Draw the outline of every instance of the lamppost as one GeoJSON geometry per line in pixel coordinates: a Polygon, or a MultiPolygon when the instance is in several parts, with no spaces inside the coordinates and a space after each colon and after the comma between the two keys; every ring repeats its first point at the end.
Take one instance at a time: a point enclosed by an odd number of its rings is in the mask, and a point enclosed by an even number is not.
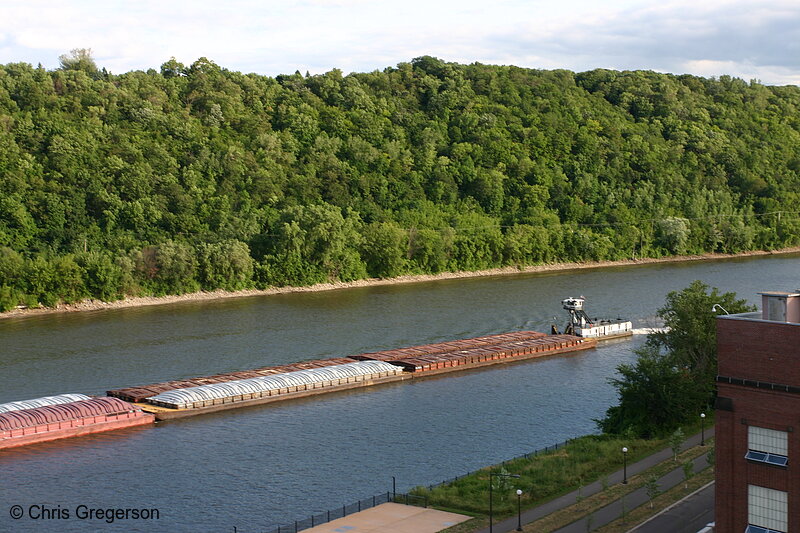
{"type": "Polygon", "coordinates": [[[622,483],[627,485],[627,454],[628,450],[627,446],[622,448],[623,458],[624,478],[622,483]]]}
{"type": "Polygon", "coordinates": [[[725,308],[719,304],[714,304],[712,307],[712,312],[718,312],[718,310],[722,310],[727,316],[729,314],[727,310],[725,310],[725,308]]]}
{"type": "Polygon", "coordinates": [[[521,489],[517,489],[516,492],[518,499],[518,524],[517,531],[524,531],[522,530],[521,521],[521,496],[523,491],[521,489]]]}
{"type": "Polygon", "coordinates": [[[701,422],[701,446],[705,446],[704,431],[704,421],[706,416],[704,412],[700,414],[701,422]]]}
{"type": "Polygon", "coordinates": [[[492,519],[493,515],[492,498],[492,477],[494,476],[503,477],[518,478],[521,476],[514,474],[497,473],[490,471],[489,474],[489,533],[493,533],[493,528],[492,519]]]}

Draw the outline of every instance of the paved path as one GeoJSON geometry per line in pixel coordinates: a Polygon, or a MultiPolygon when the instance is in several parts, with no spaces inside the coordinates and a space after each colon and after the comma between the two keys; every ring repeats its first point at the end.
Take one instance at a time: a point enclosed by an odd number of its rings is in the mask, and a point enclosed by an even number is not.
{"type": "MultiPolygon", "coordinates": [[[[577,490],[522,513],[522,523],[527,524],[574,504],[579,495],[577,490]]],[[[591,519],[591,528],[597,528],[610,522],[621,516],[623,507],[622,499],[594,512],[591,519]]],[[[646,457],[638,462],[627,466],[628,477],[642,472],[672,457],[672,451],[668,448],[646,457]]],[[[627,511],[649,501],[645,488],[643,487],[624,497],[624,506],[627,511]]],[[[659,486],[662,491],[675,485],[683,480],[683,470],[679,467],[659,480],[659,486]]],[[[516,530],[518,517],[514,516],[492,526],[493,533],[504,533],[516,530]]],[[[588,518],[584,518],[557,531],[561,533],[586,533],[588,518]]],[[[601,491],[603,487],[599,480],[582,488],[580,495],[585,498],[601,491]]],[[[682,450],[700,444],[702,434],[698,433],[687,439],[682,446],[682,450]]],[[[609,486],[623,481],[623,469],[608,476],[609,486]]],[[[706,455],[701,455],[695,462],[695,473],[707,465],[706,455]]],[[[705,431],[705,438],[711,438],[715,434],[712,428],[705,431]]],[[[488,527],[477,533],[489,533],[488,527]]]]}
{"type": "Polygon", "coordinates": [[[303,531],[310,533],[435,533],[461,522],[471,519],[471,517],[463,515],[431,509],[404,505],[390,502],[356,513],[332,521],[303,531]]]}
{"type": "MultiPolygon", "coordinates": [[[[603,526],[623,516],[629,511],[650,502],[644,486],[633,492],[581,519],[557,531],[557,533],[584,533],[603,526]]],[[[678,485],[684,481],[683,470],[680,466],[661,477],[658,481],[660,491],[664,492],[678,485]]],[[[699,472],[708,466],[707,457],[703,455],[694,460],[694,473],[699,472]]],[[[673,528],[667,531],[671,533],[676,533],[681,530],[673,528]]]]}
{"type": "Polygon", "coordinates": [[[714,521],[715,486],[713,481],[642,524],[632,529],[629,533],[696,533],[708,524],[714,521]]]}

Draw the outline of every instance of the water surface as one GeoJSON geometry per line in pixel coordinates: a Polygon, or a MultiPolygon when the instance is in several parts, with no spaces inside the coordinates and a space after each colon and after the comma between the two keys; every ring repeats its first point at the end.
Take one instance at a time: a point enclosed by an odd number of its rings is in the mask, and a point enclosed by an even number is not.
{"type": "MultiPolygon", "coordinates": [[[[644,342],[640,335],[632,341],[610,342],[590,351],[220,413],[105,434],[0,452],[0,531],[234,531],[260,531],[391,489],[391,475],[398,479],[398,490],[433,483],[595,430],[594,422],[616,398],[608,382],[618,364],[633,360],[632,348],[644,342]],[[159,521],[121,521],[113,524],[79,519],[11,520],[8,509],[15,504],[72,510],[77,506],[159,508],[159,521]]],[[[5,320],[0,323],[0,403],[67,392],[101,393],[108,389],[310,359],[345,355],[523,329],[548,330],[554,313],[561,327],[566,320],[559,301],[568,296],[586,296],[589,315],[630,316],[637,328],[657,325],[654,317],[667,292],[682,289],[696,279],[759,304],[758,291],[798,289],[799,255],[436,281],[407,285],[357,288],[317,293],[300,293],[5,320]]]]}

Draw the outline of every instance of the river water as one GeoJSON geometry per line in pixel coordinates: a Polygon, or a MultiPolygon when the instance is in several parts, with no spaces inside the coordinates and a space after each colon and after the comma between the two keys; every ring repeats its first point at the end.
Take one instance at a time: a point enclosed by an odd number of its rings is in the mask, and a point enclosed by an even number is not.
{"type": "MultiPolygon", "coordinates": [[[[616,398],[608,382],[618,364],[633,361],[632,349],[644,342],[641,334],[631,340],[610,342],[585,352],[261,406],[0,452],[0,531],[234,531],[262,531],[391,489],[391,477],[396,476],[398,491],[429,484],[596,430],[594,422],[616,398]],[[158,508],[159,520],[123,520],[113,523],[76,517],[79,504],[92,508],[158,508]],[[18,521],[9,517],[11,505],[22,505],[26,515],[18,521]]],[[[523,329],[548,330],[554,314],[562,327],[566,317],[559,304],[564,297],[585,295],[589,315],[630,317],[637,328],[657,326],[654,316],[669,291],[682,289],[696,279],[759,304],[758,291],[799,289],[800,255],[750,258],[452,280],[405,285],[360,288],[13,319],[0,321],[0,403],[68,392],[99,394],[108,389],[316,358],[332,357],[523,329]]]]}

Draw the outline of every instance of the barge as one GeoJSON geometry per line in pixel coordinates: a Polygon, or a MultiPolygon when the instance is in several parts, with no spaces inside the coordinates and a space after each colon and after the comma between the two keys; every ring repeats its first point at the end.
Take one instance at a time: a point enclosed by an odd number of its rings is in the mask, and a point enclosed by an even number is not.
{"type": "Polygon", "coordinates": [[[548,335],[532,331],[520,331],[355,355],[349,357],[315,360],[107,391],[107,397],[93,397],[77,394],[68,394],[0,404],[0,449],[8,448],[113,430],[151,424],[158,420],[168,420],[332,392],[420,378],[446,373],[588,349],[597,345],[595,339],[559,334],[548,335]]]}
{"type": "Polygon", "coordinates": [[[107,391],[108,396],[133,402],[136,407],[155,416],[156,420],[167,420],[325,393],[425,377],[432,375],[588,349],[596,345],[596,340],[567,335],[551,335],[530,331],[521,331],[356,355],[345,358],[318,360],[230,373],[107,391]]]}
{"type": "MultiPolygon", "coordinates": [[[[14,408],[0,413],[0,449],[8,448],[119,429],[155,423],[155,418],[152,414],[143,412],[140,408],[116,398],[106,397],[83,399],[75,401],[52,403],[57,396],[28,401],[36,403],[42,402],[46,405],[30,408],[14,408]]],[[[27,402],[12,402],[16,404],[23,404],[27,402]]]]}

